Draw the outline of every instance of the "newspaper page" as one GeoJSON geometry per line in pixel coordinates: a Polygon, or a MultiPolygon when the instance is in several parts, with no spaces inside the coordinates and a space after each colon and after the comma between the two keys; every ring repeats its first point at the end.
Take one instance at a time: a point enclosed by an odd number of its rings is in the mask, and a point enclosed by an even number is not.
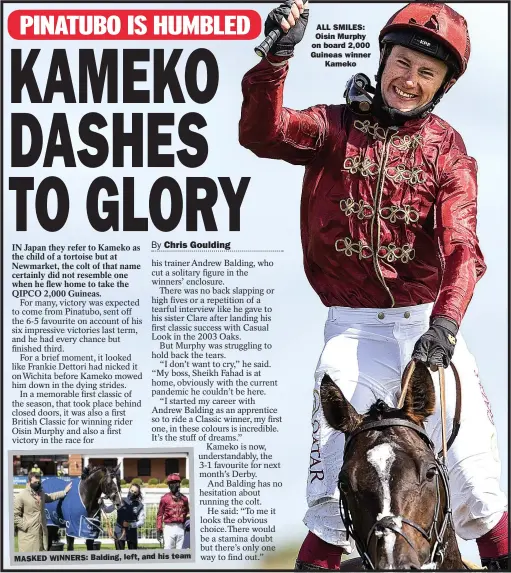
{"type": "Polygon", "coordinates": [[[308,568],[334,569],[360,554],[377,568],[435,568],[440,562],[458,564],[454,528],[461,555],[479,566],[482,558],[505,559],[504,541],[480,541],[489,531],[507,531],[508,447],[507,302],[509,12],[507,3],[413,4],[413,15],[391,20],[405,3],[294,2],[218,2],[2,2],[2,146],[3,366],[2,405],[2,567],[6,570],[249,570],[308,568]],[[439,378],[434,366],[452,358],[461,379],[461,414],[457,417],[454,369],[446,368],[446,439],[461,424],[444,466],[434,454],[442,447],[439,378]],[[407,420],[411,425],[357,432],[371,407],[382,418],[407,420]],[[397,411],[401,379],[414,351],[422,353],[403,407],[397,411]],[[424,537],[410,522],[427,529],[444,525],[452,542],[424,537]],[[263,41],[270,30],[279,30],[267,54],[263,41]],[[446,504],[444,475],[448,476],[453,521],[446,504]],[[380,32],[394,21],[393,27],[380,45],[380,32]]]}

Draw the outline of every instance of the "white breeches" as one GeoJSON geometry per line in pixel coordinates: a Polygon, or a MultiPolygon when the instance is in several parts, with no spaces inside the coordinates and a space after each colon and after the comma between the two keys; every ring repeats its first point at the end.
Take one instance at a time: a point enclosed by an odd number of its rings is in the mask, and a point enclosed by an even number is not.
{"type": "Polygon", "coordinates": [[[174,523],[170,524],[164,524],[163,534],[164,536],[164,549],[181,549],[183,545],[184,537],[184,525],[181,523],[174,523]]]}
{"type": "MultiPolygon", "coordinates": [[[[428,329],[432,304],[394,309],[356,309],[336,307],[330,308],[325,328],[325,345],[316,370],[312,419],[313,441],[310,457],[307,490],[308,511],[303,521],[310,530],[326,542],[340,546],[348,553],[353,549],[346,539],[339,511],[337,481],[342,462],[344,435],[330,428],[326,423],[320,403],[319,390],[323,375],[327,373],[359,413],[364,413],[375,400],[380,399],[395,407],[399,398],[402,374],[411,357],[415,342],[428,329]]],[[[475,359],[469,351],[462,336],[458,333],[453,361],[459,372],[462,388],[461,426],[457,437],[448,453],[448,465],[455,531],[463,539],[475,539],[489,531],[500,519],[507,506],[507,497],[501,490],[499,483],[501,468],[498,451],[496,433],[489,404],[479,379],[475,359]]],[[[439,398],[435,411],[426,421],[425,429],[439,451],[441,447],[441,424],[439,398]]],[[[455,405],[455,383],[450,367],[446,372],[447,432],[451,431],[455,405]]],[[[438,373],[432,373],[438,398],[438,373]]]]}

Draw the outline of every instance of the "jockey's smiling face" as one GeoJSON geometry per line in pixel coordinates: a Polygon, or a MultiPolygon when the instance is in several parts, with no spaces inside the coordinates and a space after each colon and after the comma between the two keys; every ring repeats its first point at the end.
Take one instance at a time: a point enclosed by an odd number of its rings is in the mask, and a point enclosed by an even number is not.
{"type": "MultiPolygon", "coordinates": [[[[382,76],[381,87],[383,97],[387,105],[402,112],[409,112],[430,102],[442,84],[448,69],[444,62],[432,57],[399,45],[394,45],[387,60],[382,76]]],[[[453,84],[455,80],[450,80],[449,87],[453,84]]]]}

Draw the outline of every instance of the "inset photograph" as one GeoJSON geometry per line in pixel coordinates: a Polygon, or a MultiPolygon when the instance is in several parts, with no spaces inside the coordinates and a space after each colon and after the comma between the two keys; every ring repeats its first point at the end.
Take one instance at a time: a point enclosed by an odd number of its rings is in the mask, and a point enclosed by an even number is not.
{"type": "Polygon", "coordinates": [[[191,548],[191,540],[190,453],[182,450],[159,453],[123,453],[113,454],[109,449],[108,454],[100,451],[71,454],[54,453],[50,454],[34,453],[12,456],[14,549],[16,553],[30,553],[48,551],[127,550],[186,550],[191,548]]]}

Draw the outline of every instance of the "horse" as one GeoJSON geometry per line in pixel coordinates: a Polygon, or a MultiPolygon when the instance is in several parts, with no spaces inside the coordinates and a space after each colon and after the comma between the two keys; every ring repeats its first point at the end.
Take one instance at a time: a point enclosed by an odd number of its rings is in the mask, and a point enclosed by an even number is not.
{"type": "Polygon", "coordinates": [[[341,568],[348,571],[367,569],[372,570],[417,570],[421,569],[460,570],[466,569],[459,550],[453,526],[447,472],[443,462],[435,453],[434,446],[424,429],[424,421],[435,409],[435,393],[431,375],[425,364],[417,363],[408,388],[402,408],[393,408],[378,399],[364,415],[359,414],[328,375],[324,376],[320,389],[321,402],[326,421],[332,428],[345,434],[344,457],[338,480],[340,513],[348,536],[353,538],[361,559],[343,561],[341,568]]]}
{"type": "Polygon", "coordinates": [[[84,468],[77,490],[72,496],[73,486],[65,499],[47,505],[47,519],[55,524],[54,531],[50,536],[53,541],[58,540],[58,527],[65,525],[68,551],[74,550],[74,537],[85,537],[88,551],[93,549],[94,541],[99,535],[101,531],[100,520],[100,498],[103,496],[111,500],[118,510],[122,504],[119,465],[114,468],[102,466],[84,468]]]}
{"type": "Polygon", "coordinates": [[[120,477],[119,472],[120,464],[113,468],[108,468],[104,466],[91,467],[87,466],[82,474],[82,479],[80,483],[80,496],[86,508],[89,515],[94,515],[98,514],[100,505],[99,500],[103,495],[115,504],[116,509],[120,508],[122,504],[120,477]]]}

